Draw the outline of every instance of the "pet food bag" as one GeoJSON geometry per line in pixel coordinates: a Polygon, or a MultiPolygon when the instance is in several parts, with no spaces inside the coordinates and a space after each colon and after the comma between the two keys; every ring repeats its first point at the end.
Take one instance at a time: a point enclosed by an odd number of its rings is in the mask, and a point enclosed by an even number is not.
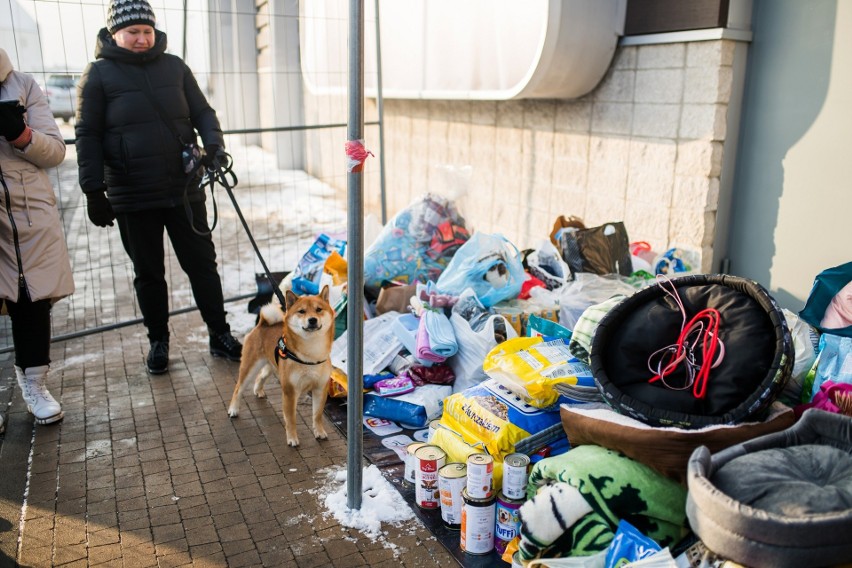
{"type": "Polygon", "coordinates": [[[452,393],[452,387],[448,385],[435,385],[431,384],[418,387],[409,393],[391,397],[387,397],[372,393],[364,394],[363,411],[364,415],[398,422],[410,427],[421,428],[426,426],[428,422],[441,416],[444,400],[452,393]]]}
{"type": "MultiPolygon", "coordinates": [[[[553,426],[561,423],[558,405],[544,409],[531,406],[494,380],[487,380],[462,392],[454,394],[445,400],[440,424],[459,434],[470,444],[481,442],[488,453],[493,456],[503,456],[516,451],[516,444],[553,426]]],[[[561,436],[561,425],[558,429],[561,436]]]]}
{"type": "Polygon", "coordinates": [[[589,366],[575,358],[568,349],[569,340],[562,338],[546,341],[539,335],[538,337],[521,337],[509,340],[495,347],[487,356],[483,364],[484,371],[490,378],[519,396],[526,402],[535,407],[542,408],[549,407],[556,403],[559,396],[556,385],[560,383],[585,386],[595,383],[589,366]]]}
{"type": "MultiPolygon", "coordinates": [[[[293,273],[292,286],[293,292],[299,295],[307,294],[312,295],[318,294],[323,283],[323,277],[326,273],[326,263],[333,253],[337,253],[337,258],[341,260],[345,253],[346,241],[334,239],[321,233],[300,260],[293,273]]],[[[334,284],[332,276],[326,276],[328,285],[334,284]]],[[[340,262],[334,261],[335,266],[340,262]]]]}
{"type": "MultiPolygon", "coordinates": [[[[447,463],[466,463],[467,459],[471,454],[488,453],[484,443],[475,440],[469,441],[466,437],[443,424],[439,423],[437,428],[429,443],[438,446],[447,453],[447,463]]],[[[502,489],[503,469],[503,460],[504,456],[500,455],[493,456],[492,483],[495,494],[502,489]]]]}
{"type": "Polygon", "coordinates": [[[503,300],[516,298],[519,294],[526,275],[518,249],[501,234],[474,233],[469,240],[460,247],[438,279],[435,286],[440,293],[459,296],[467,289],[471,289],[485,308],[489,307],[503,300]]]}

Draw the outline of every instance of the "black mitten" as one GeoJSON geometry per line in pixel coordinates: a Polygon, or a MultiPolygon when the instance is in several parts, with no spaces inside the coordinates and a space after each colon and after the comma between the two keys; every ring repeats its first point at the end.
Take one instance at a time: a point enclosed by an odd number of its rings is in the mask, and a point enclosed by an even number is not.
{"type": "Polygon", "coordinates": [[[0,135],[10,142],[18,138],[24,132],[26,125],[23,116],[26,111],[25,107],[19,103],[16,105],[6,103],[0,104],[0,135]]]}
{"type": "Polygon", "coordinates": [[[99,227],[113,226],[113,222],[115,215],[108,200],[105,192],[96,192],[92,193],[86,193],[87,205],[87,210],[88,216],[92,223],[99,227]]]}
{"type": "Polygon", "coordinates": [[[223,153],[219,145],[211,144],[204,147],[205,154],[202,161],[205,167],[209,169],[213,169],[224,162],[221,158],[223,153]]]}

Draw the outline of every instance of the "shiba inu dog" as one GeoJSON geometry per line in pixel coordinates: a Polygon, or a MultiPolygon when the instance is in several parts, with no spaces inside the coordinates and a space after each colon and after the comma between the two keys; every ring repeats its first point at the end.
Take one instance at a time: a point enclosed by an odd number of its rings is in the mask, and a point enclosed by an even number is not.
{"type": "Polygon", "coordinates": [[[312,397],[313,432],[316,439],[328,439],[323,423],[323,411],[327,396],[327,385],[332,369],[330,356],[334,334],[334,312],[329,302],[329,290],[326,285],[318,295],[299,297],[288,289],[285,294],[285,311],[276,301],[261,308],[259,323],[245,337],[238,378],[228,409],[229,417],[238,417],[241,393],[250,379],[255,378],[254,393],[259,398],[265,397],[264,384],[271,370],[276,369],[281,386],[283,413],[288,444],[293,447],[300,445],[297,430],[296,405],[299,398],[309,391],[312,397]]]}

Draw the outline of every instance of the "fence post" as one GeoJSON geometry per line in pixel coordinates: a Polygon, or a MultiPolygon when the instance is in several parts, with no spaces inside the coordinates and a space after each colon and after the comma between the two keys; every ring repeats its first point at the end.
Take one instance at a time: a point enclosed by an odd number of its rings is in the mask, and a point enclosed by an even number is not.
{"type": "MultiPolygon", "coordinates": [[[[363,439],[362,423],[363,407],[363,263],[363,181],[361,171],[349,171],[347,175],[347,209],[348,227],[347,231],[348,291],[347,322],[347,374],[348,378],[347,411],[347,508],[360,510],[362,497],[362,473],[363,439]]],[[[363,33],[364,25],[363,0],[349,0],[349,110],[347,140],[356,141],[363,139],[363,116],[364,94],[363,77],[364,43],[363,33]]]]}

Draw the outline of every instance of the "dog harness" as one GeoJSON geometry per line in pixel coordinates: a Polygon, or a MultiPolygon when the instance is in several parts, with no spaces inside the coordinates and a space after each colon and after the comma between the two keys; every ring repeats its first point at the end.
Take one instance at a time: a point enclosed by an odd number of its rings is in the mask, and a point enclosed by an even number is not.
{"type": "Polygon", "coordinates": [[[318,365],[323,363],[327,360],[323,360],[314,362],[308,362],[301,359],[295,354],[287,348],[284,336],[279,338],[274,354],[276,365],[283,359],[289,359],[297,363],[305,365],[318,365]]]}

